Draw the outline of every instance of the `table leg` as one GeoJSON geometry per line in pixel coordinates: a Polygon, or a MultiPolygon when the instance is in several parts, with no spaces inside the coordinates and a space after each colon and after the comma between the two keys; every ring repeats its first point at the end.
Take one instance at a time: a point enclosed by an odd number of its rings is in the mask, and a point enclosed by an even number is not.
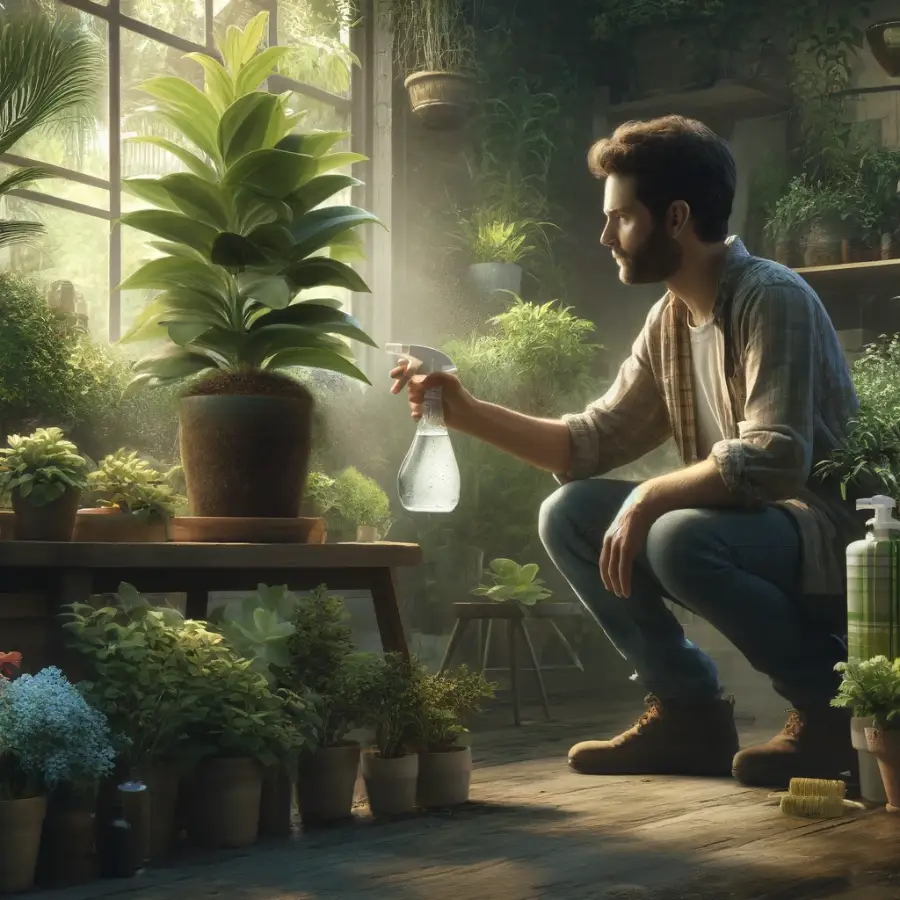
{"type": "Polygon", "coordinates": [[[489,660],[489,653],[492,634],[493,619],[488,619],[486,626],[484,638],[481,671],[482,675],[486,671],[489,660]]]}
{"type": "Polygon", "coordinates": [[[516,620],[516,623],[523,637],[531,659],[538,685],[542,705],[545,716],[548,720],[551,719],[549,708],[549,703],[540,665],[529,633],[524,620],[516,620]]]}
{"type": "Polygon", "coordinates": [[[521,716],[519,686],[519,674],[516,637],[518,622],[513,619],[507,619],[507,629],[509,664],[510,677],[513,700],[514,724],[517,726],[521,725],[521,716]]]}
{"type": "Polygon", "coordinates": [[[552,618],[548,620],[552,628],[558,637],[570,658],[573,665],[584,673],[584,667],[577,653],[555,621],[552,618]]]}
{"type": "Polygon", "coordinates": [[[185,611],[185,619],[206,620],[208,613],[208,591],[199,589],[193,589],[186,592],[185,611]]]}
{"type": "Polygon", "coordinates": [[[376,570],[373,576],[371,590],[375,612],[384,651],[400,653],[403,658],[408,660],[410,656],[398,603],[393,570],[385,568],[376,570]]]}
{"type": "Polygon", "coordinates": [[[470,620],[457,619],[455,623],[439,670],[439,674],[443,674],[449,666],[451,660],[461,642],[462,638],[468,627],[470,620]]]}

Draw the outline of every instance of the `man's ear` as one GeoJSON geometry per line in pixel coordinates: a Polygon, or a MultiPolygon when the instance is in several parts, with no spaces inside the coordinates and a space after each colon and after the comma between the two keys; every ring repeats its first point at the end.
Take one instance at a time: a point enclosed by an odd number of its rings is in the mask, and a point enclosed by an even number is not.
{"type": "Polygon", "coordinates": [[[691,213],[689,205],[685,201],[679,200],[671,204],[667,213],[667,229],[671,238],[678,238],[683,232],[689,222],[691,213]]]}

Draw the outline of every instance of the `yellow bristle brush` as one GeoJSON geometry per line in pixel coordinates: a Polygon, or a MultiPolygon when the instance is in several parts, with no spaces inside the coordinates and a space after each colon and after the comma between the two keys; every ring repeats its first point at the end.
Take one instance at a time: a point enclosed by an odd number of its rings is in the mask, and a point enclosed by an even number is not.
{"type": "Polygon", "coordinates": [[[781,811],[788,815],[806,818],[835,818],[843,816],[847,809],[866,809],[863,804],[845,799],[846,784],[842,781],[801,778],[795,778],[790,780],[788,792],[773,793],[768,796],[769,801],[778,801],[781,811]]]}

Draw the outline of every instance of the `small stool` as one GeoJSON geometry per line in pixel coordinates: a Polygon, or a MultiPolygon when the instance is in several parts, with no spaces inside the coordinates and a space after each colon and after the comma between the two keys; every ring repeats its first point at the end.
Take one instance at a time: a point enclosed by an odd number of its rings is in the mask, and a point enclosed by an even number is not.
{"type": "Polygon", "coordinates": [[[576,668],[584,670],[581,662],[555,620],[580,616],[582,610],[574,603],[549,603],[526,607],[514,602],[506,603],[487,601],[470,601],[454,603],[456,621],[440,669],[440,673],[446,671],[471,622],[487,621],[487,629],[481,653],[481,673],[486,671],[494,620],[506,620],[510,678],[513,695],[514,722],[517,726],[521,724],[520,676],[517,635],[521,635],[530,657],[538,686],[544,715],[547,719],[551,718],[548,699],[542,673],[526,623],[530,618],[548,621],[576,668]]]}

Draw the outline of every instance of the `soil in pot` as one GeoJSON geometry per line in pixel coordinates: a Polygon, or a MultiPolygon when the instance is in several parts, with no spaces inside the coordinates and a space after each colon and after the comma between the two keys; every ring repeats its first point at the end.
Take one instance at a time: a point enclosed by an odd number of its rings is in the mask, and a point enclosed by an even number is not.
{"type": "Polygon", "coordinates": [[[263,772],[259,819],[259,835],[266,837],[282,837],[290,835],[292,823],[294,796],[294,787],[289,773],[281,766],[266,768],[263,772]]]}
{"type": "Polygon", "coordinates": [[[46,814],[46,800],[42,797],[19,800],[0,801],[0,894],[29,890],[34,884],[43,826],[46,814]]]}
{"type": "Polygon", "coordinates": [[[416,798],[419,758],[417,754],[409,754],[400,758],[384,759],[373,750],[362,755],[362,773],[371,812],[375,818],[395,816],[411,812],[416,808],[416,798]]]}
{"type": "Polygon", "coordinates": [[[869,751],[877,759],[882,778],[887,799],[887,811],[894,813],[900,813],[900,730],[892,730],[882,731],[872,728],[865,728],[866,738],[869,751]]]}
{"type": "Polygon", "coordinates": [[[197,383],[180,402],[180,448],[191,514],[200,517],[291,518],[298,516],[308,470],[314,402],[311,393],[296,381],[273,373],[252,372],[223,372],[197,383]]]}
{"type": "Polygon", "coordinates": [[[37,882],[43,886],[57,888],[89,883],[97,877],[96,830],[96,818],[92,808],[68,807],[51,802],[44,821],[37,870],[37,882]]]}
{"type": "Polygon", "coordinates": [[[437,130],[452,130],[460,127],[471,117],[475,104],[475,82],[472,77],[464,73],[445,71],[425,71],[412,74],[405,79],[404,85],[408,92],[413,116],[426,127],[437,130]]]}
{"type": "Polygon", "coordinates": [[[417,786],[417,805],[423,808],[443,808],[461,805],[468,802],[472,768],[471,747],[454,747],[446,751],[420,753],[419,758],[419,766],[417,786]]]}
{"type": "Polygon", "coordinates": [[[351,818],[355,786],[359,772],[361,748],[356,742],[321,748],[303,757],[298,767],[297,799],[304,827],[328,824],[351,818]]]}
{"type": "Polygon", "coordinates": [[[123,512],[117,508],[86,508],[77,511],[72,540],[79,542],[125,542],[132,543],[155,542],[166,542],[169,538],[169,526],[165,520],[147,519],[123,512]]]}
{"type": "Polygon", "coordinates": [[[189,838],[199,846],[223,849],[244,847],[254,844],[258,837],[262,786],[262,770],[255,759],[243,758],[207,758],[200,762],[188,785],[186,808],[186,826],[189,838]]]}
{"type": "Polygon", "coordinates": [[[34,505],[14,491],[12,495],[12,502],[15,515],[15,532],[17,540],[28,541],[71,541],[80,497],[79,491],[67,490],[64,494],[50,503],[40,506],[34,505]]]}

